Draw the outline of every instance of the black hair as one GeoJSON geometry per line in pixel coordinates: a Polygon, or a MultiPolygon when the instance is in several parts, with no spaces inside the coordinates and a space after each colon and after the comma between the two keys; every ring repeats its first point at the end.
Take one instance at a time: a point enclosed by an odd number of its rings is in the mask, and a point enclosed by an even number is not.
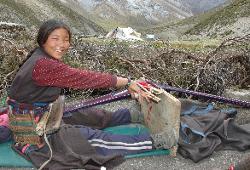
{"type": "Polygon", "coordinates": [[[39,30],[38,33],[37,38],[37,42],[40,47],[42,47],[45,42],[47,41],[48,37],[51,33],[52,32],[56,29],[59,28],[63,28],[68,31],[69,36],[69,40],[71,40],[71,33],[70,29],[63,21],[51,19],[52,20],[49,20],[45,22],[41,25],[39,30]]]}
{"type": "MultiPolygon", "coordinates": [[[[64,28],[68,32],[69,36],[69,41],[71,41],[71,32],[69,27],[63,21],[51,19],[52,20],[48,20],[41,25],[38,32],[37,39],[38,46],[42,48],[44,43],[47,41],[48,37],[51,33],[52,32],[56,29],[60,28],[64,28]]],[[[26,58],[19,66],[19,68],[28,60],[37,48],[36,48],[29,52],[29,53],[26,58]]]]}

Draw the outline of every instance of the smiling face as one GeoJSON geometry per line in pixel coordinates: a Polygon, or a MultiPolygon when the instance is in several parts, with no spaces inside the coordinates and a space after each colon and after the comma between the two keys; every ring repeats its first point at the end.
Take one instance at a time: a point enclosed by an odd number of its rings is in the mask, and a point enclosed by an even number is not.
{"type": "Polygon", "coordinates": [[[52,57],[56,59],[60,60],[62,57],[67,51],[70,45],[70,36],[67,30],[63,28],[58,28],[56,29],[50,33],[46,41],[43,45],[44,50],[52,57]]]}

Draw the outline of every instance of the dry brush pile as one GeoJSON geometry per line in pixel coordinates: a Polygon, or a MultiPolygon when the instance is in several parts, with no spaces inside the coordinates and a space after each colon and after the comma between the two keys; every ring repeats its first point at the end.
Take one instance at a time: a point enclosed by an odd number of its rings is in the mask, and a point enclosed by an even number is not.
{"type": "Polygon", "coordinates": [[[207,52],[188,52],[187,50],[175,49],[171,48],[171,45],[163,42],[149,42],[139,43],[110,42],[101,46],[94,43],[79,40],[75,44],[74,49],[78,54],[80,60],[85,62],[83,68],[89,68],[94,70],[107,71],[115,74],[132,77],[136,79],[143,77],[152,80],[168,84],[172,86],[219,95],[222,95],[225,89],[230,87],[245,88],[249,88],[250,82],[250,34],[243,37],[237,37],[230,39],[224,40],[218,47],[207,52]]]}
{"type": "MultiPolygon", "coordinates": [[[[173,49],[170,44],[162,41],[148,42],[121,42],[114,40],[83,38],[76,36],[73,41],[72,46],[65,58],[65,62],[75,67],[108,72],[122,76],[129,76],[135,79],[142,77],[152,80],[168,84],[177,87],[220,95],[223,94],[224,89],[230,87],[249,88],[250,76],[250,34],[243,37],[238,37],[226,40],[219,46],[209,52],[188,52],[187,50],[173,49]]],[[[30,30],[25,30],[19,31],[9,31],[18,35],[12,36],[6,31],[1,31],[0,38],[0,93],[2,99],[6,94],[6,90],[10,84],[19,65],[24,60],[26,55],[35,46],[34,37],[30,30]]],[[[72,97],[94,94],[94,91],[86,91],[82,92],[74,90],[66,89],[68,95],[72,97]]]]}

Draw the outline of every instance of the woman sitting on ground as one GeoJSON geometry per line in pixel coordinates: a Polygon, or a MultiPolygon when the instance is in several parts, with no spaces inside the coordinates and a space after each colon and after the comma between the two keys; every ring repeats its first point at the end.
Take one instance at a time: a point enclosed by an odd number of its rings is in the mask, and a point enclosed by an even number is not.
{"type": "Polygon", "coordinates": [[[28,56],[27,59],[18,71],[13,81],[8,93],[9,98],[7,102],[10,107],[10,126],[14,136],[15,144],[13,148],[22,155],[31,161],[37,167],[43,167],[51,169],[71,169],[75,168],[98,169],[102,166],[112,167],[123,161],[123,155],[140,153],[153,149],[151,134],[145,133],[133,136],[111,134],[98,129],[135,122],[140,119],[139,113],[132,113],[127,109],[120,109],[113,113],[104,110],[90,109],[79,110],[70,117],[63,119],[64,123],[58,131],[47,135],[47,138],[37,135],[36,127],[41,120],[45,113],[50,111],[50,104],[57,100],[63,88],[84,89],[97,89],[114,87],[119,88],[130,84],[128,88],[131,94],[139,92],[134,82],[130,83],[129,79],[109,74],[73,68],[63,63],[62,58],[69,48],[71,40],[71,33],[69,27],[61,21],[53,20],[49,20],[43,23],[38,32],[37,40],[39,47],[35,48],[28,56]]]}

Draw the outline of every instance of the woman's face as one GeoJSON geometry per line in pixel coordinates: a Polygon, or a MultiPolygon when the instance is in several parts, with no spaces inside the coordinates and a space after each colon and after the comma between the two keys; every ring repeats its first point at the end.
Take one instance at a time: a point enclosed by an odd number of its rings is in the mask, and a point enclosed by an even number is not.
{"type": "Polygon", "coordinates": [[[67,51],[70,45],[70,41],[68,31],[66,29],[62,28],[58,28],[51,32],[46,41],[43,45],[44,50],[51,56],[56,59],[60,60],[62,57],[67,51]]]}

